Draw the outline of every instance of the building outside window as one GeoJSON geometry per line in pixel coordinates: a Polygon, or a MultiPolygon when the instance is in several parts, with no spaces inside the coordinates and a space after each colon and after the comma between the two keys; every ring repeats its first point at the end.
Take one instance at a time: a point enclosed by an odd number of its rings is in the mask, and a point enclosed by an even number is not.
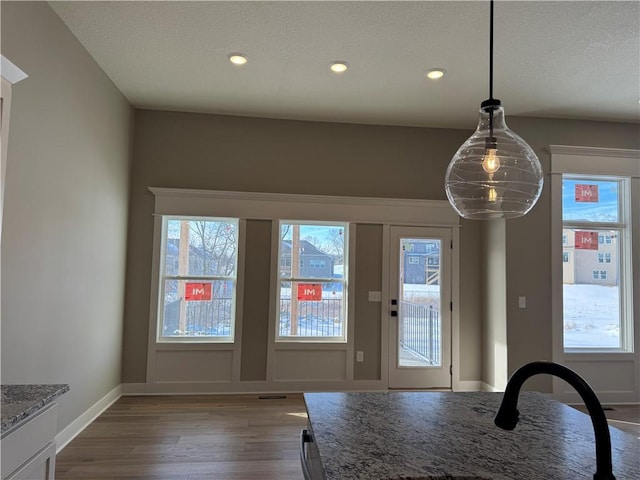
{"type": "Polygon", "coordinates": [[[347,224],[327,222],[322,223],[306,222],[280,221],[279,265],[281,265],[278,286],[278,325],[276,335],[277,341],[346,341],[347,279],[345,265],[347,265],[347,224]],[[297,269],[283,267],[283,264],[298,265],[297,269]]]}
{"type": "Polygon", "coordinates": [[[628,211],[624,206],[628,201],[628,187],[625,179],[614,177],[595,177],[564,174],[562,180],[563,259],[569,259],[563,262],[563,295],[564,349],[623,349],[625,332],[632,327],[627,317],[625,301],[629,276],[626,265],[630,257],[629,224],[628,211]]]}
{"type": "Polygon", "coordinates": [[[235,322],[235,303],[238,245],[238,219],[220,218],[163,217],[162,255],[158,319],[158,342],[198,341],[203,342],[233,342],[235,322]]]}

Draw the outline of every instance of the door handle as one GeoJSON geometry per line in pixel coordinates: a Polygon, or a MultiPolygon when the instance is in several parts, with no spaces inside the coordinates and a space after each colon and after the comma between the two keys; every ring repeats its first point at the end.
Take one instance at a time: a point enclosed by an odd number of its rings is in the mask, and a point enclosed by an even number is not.
{"type": "Polygon", "coordinates": [[[303,429],[300,434],[300,458],[302,471],[304,480],[312,480],[312,476],[310,467],[305,449],[305,444],[313,442],[312,438],[307,429],[303,429]]]}

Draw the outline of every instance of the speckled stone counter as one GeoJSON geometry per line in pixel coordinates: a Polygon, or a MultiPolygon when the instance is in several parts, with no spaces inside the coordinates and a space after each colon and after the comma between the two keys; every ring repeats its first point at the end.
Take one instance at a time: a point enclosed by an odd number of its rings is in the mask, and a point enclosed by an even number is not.
{"type": "MultiPolygon", "coordinates": [[[[439,478],[465,478],[541,480],[591,480],[596,470],[594,433],[590,418],[577,410],[537,393],[522,392],[519,401],[520,420],[514,431],[503,431],[492,423],[502,397],[502,393],[377,392],[373,393],[304,393],[309,419],[309,425],[323,463],[326,480],[387,480],[439,478]]],[[[617,480],[640,480],[640,440],[618,429],[610,428],[612,447],[613,470],[617,480]]]]}
{"type": "Polygon", "coordinates": [[[69,390],[69,385],[60,384],[52,385],[1,385],[1,431],[3,435],[57,398],[69,390]]]}

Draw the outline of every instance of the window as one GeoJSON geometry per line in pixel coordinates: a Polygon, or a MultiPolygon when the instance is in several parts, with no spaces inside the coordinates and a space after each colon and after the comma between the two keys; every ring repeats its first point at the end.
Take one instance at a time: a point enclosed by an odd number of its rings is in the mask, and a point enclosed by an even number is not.
{"type": "Polygon", "coordinates": [[[562,241],[563,245],[567,245],[568,244],[568,240],[567,235],[563,235],[562,237],[562,241]]]}
{"type": "Polygon", "coordinates": [[[569,253],[567,252],[563,252],[563,262],[565,262],[565,263],[569,261],[569,253]]]}
{"type": "Polygon", "coordinates": [[[283,222],[280,226],[279,262],[281,266],[278,284],[278,325],[276,336],[279,341],[304,340],[309,341],[346,341],[346,320],[347,304],[346,300],[347,224],[341,223],[283,222]],[[290,265],[299,265],[299,269],[283,268],[283,259],[289,259],[290,265]]]}
{"type": "Polygon", "coordinates": [[[420,260],[419,257],[415,256],[408,256],[409,264],[416,264],[416,265],[420,264],[420,260]]]}
{"type": "Polygon", "coordinates": [[[238,244],[238,220],[220,218],[163,217],[162,256],[158,321],[158,342],[194,341],[201,342],[232,342],[234,334],[236,279],[238,244]]]}
{"type": "Polygon", "coordinates": [[[563,264],[563,343],[565,351],[587,350],[624,350],[632,348],[630,338],[632,327],[628,304],[630,280],[629,268],[630,256],[630,233],[628,208],[629,196],[628,179],[604,176],[588,176],[564,174],[562,178],[562,211],[563,235],[569,238],[569,248],[573,248],[573,262],[563,264]]]}

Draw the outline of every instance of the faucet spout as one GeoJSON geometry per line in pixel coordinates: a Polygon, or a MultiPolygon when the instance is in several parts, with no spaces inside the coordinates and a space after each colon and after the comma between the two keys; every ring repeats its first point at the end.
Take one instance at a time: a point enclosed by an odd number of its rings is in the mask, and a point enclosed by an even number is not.
{"type": "Polygon", "coordinates": [[[580,395],[586,406],[594,428],[596,448],[596,472],[593,477],[594,480],[615,480],[612,470],[611,447],[610,435],[607,421],[601,405],[596,395],[587,382],[574,371],[564,366],[551,362],[536,361],[526,364],[517,370],[508,381],[500,407],[494,419],[494,423],[500,428],[507,430],[513,430],[518,422],[519,413],[517,409],[517,403],[520,390],[524,382],[531,376],[543,373],[559,377],[571,385],[580,395]]]}

